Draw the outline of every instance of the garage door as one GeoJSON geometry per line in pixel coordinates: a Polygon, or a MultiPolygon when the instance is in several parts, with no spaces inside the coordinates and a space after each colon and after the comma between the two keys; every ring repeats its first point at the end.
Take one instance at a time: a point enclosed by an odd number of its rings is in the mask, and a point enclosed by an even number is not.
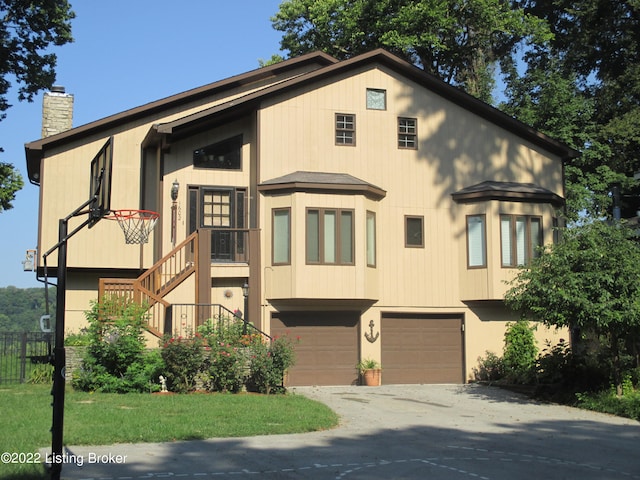
{"type": "Polygon", "coordinates": [[[432,317],[418,316],[393,316],[385,315],[382,320],[381,332],[382,364],[382,379],[384,384],[464,383],[464,362],[462,324],[462,316],[449,317],[445,316],[432,317]]]}
{"type": "Polygon", "coordinates": [[[315,385],[349,385],[355,383],[357,379],[357,373],[354,367],[358,361],[358,331],[359,313],[351,312],[336,312],[302,313],[289,312],[276,314],[272,317],[271,328],[271,336],[288,334],[294,338],[299,336],[300,340],[296,345],[296,364],[289,372],[286,384],[290,386],[315,385]]]}

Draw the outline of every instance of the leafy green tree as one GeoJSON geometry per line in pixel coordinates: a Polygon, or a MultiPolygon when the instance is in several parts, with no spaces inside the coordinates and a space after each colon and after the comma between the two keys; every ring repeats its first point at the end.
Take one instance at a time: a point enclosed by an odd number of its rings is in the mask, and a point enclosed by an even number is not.
{"type": "Polygon", "coordinates": [[[498,0],[469,0],[462,2],[447,0],[287,0],[281,3],[279,11],[272,19],[273,28],[283,33],[280,47],[295,56],[317,50],[321,50],[339,59],[345,59],[382,46],[449,83],[453,84],[486,101],[490,101],[494,85],[494,68],[501,63],[511,64],[514,53],[522,41],[538,43],[548,40],[550,35],[545,22],[527,13],[515,3],[498,0]]]}
{"type": "MultiPolygon", "coordinates": [[[[55,79],[56,54],[46,52],[50,46],[60,46],[72,41],[70,20],[75,16],[67,0],[41,0],[36,2],[29,0],[0,0],[0,121],[6,117],[6,110],[11,106],[7,97],[8,92],[12,86],[10,79],[14,80],[18,87],[17,94],[19,101],[32,101],[34,96],[40,91],[51,87],[55,79]]],[[[10,163],[0,162],[0,212],[12,208],[11,202],[15,199],[15,193],[24,186],[21,176],[10,163]]]]}
{"type": "Polygon", "coordinates": [[[12,164],[0,162],[0,212],[7,210],[12,208],[12,203],[15,199],[16,193],[25,185],[22,177],[12,164]]]}
{"type": "Polygon", "coordinates": [[[565,230],[562,242],[547,247],[528,267],[520,270],[505,297],[507,305],[521,313],[523,317],[541,322],[548,326],[577,328],[587,332],[592,332],[606,340],[610,348],[611,376],[618,390],[622,388],[623,355],[627,338],[637,338],[640,322],[640,247],[633,237],[633,231],[620,223],[612,225],[602,222],[593,222],[565,230]]]}
{"type": "MultiPolygon", "coordinates": [[[[46,306],[44,288],[31,288],[23,289],[12,286],[0,288],[0,331],[10,331],[14,332],[25,331],[39,331],[39,322],[40,316],[46,313],[46,306]]],[[[54,320],[56,305],[55,306],[56,292],[55,287],[50,289],[49,296],[50,301],[49,312],[54,320]]]]}
{"type": "MultiPolygon", "coordinates": [[[[640,2],[636,0],[524,0],[519,3],[530,14],[546,22],[554,36],[549,42],[537,45],[523,57],[528,67],[525,76],[537,75],[543,81],[537,86],[533,81],[529,85],[530,93],[554,87],[549,80],[545,80],[545,73],[556,81],[564,77],[572,83],[576,98],[590,103],[590,115],[581,117],[565,116],[561,104],[557,104],[554,111],[546,112],[548,118],[557,123],[562,123],[583,135],[568,143],[583,152],[582,157],[571,164],[567,170],[570,206],[574,217],[582,210],[598,216],[609,209],[611,183],[620,183],[626,195],[629,216],[634,216],[638,206],[639,188],[632,175],[640,169],[640,137],[637,126],[640,119],[640,2]],[[554,64],[544,61],[548,58],[554,59],[554,64]]],[[[526,122],[527,111],[519,108],[510,113],[526,122]]],[[[556,130],[540,128],[553,136],[556,130]]],[[[541,111],[537,117],[543,118],[541,111]]]]}

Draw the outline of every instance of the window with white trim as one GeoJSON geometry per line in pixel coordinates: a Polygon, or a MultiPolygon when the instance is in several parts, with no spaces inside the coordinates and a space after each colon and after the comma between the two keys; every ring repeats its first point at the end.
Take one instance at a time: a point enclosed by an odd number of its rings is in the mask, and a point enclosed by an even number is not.
{"type": "Polygon", "coordinates": [[[340,145],[355,146],[355,114],[335,114],[335,122],[336,128],[335,139],[336,145],[340,145]]]}
{"type": "Polygon", "coordinates": [[[418,149],[417,134],[417,118],[398,117],[398,148],[403,149],[418,149]]]}

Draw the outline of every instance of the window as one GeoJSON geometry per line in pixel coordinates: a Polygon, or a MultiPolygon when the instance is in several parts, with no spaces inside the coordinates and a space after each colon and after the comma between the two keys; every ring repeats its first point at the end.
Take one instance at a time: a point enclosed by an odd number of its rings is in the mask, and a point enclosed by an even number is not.
{"type": "Polygon", "coordinates": [[[241,152],[243,140],[242,135],[239,135],[214,144],[198,149],[193,152],[193,162],[195,167],[203,168],[241,170],[241,152]]]}
{"type": "Polygon", "coordinates": [[[537,255],[537,248],[542,245],[542,221],[541,217],[505,215],[501,215],[500,219],[501,223],[501,233],[502,267],[513,267],[526,264],[537,255]]]}
{"type": "Polygon", "coordinates": [[[486,267],[486,238],[485,215],[472,215],[466,217],[467,229],[467,247],[468,267],[475,268],[486,267]]]}
{"type": "Polygon", "coordinates": [[[366,244],[367,266],[372,267],[376,267],[376,217],[374,212],[367,211],[366,216],[366,244]]]}
{"type": "Polygon", "coordinates": [[[281,264],[290,264],[290,235],[291,231],[290,226],[290,209],[273,209],[272,230],[272,262],[274,265],[281,264]]]}
{"type": "Polygon", "coordinates": [[[354,214],[352,210],[328,209],[308,209],[306,221],[306,257],[307,263],[326,264],[354,264],[354,214]]]}
{"type": "Polygon", "coordinates": [[[414,118],[398,117],[398,148],[405,149],[417,149],[417,119],[414,118]]]}
{"type": "Polygon", "coordinates": [[[424,247],[423,232],[423,226],[424,220],[422,216],[405,216],[405,247],[424,247]]]}
{"type": "Polygon", "coordinates": [[[336,145],[348,145],[352,146],[355,145],[355,115],[351,114],[336,114],[335,121],[336,119],[336,145]]]}
{"type": "Polygon", "coordinates": [[[367,109],[380,110],[386,110],[386,90],[378,89],[366,89],[366,103],[367,109]]]}

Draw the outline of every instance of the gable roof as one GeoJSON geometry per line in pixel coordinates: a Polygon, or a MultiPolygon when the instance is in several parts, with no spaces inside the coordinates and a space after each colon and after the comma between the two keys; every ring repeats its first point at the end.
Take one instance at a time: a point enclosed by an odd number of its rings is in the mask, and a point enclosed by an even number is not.
{"type": "Polygon", "coordinates": [[[377,63],[393,70],[422,86],[486,120],[503,128],[565,160],[579,156],[579,152],[523,123],[457,88],[450,85],[431,74],[382,49],[378,49],[340,62],[320,51],[217,82],[132,109],[53,136],[26,144],[27,165],[30,181],[37,183],[31,175],[39,172],[39,165],[46,148],[66,143],[125,123],[155,113],[244,84],[302,66],[317,65],[307,72],[240,97],[169,122],[154,125],[144,142],[153,142],[164,135],[175,139],[198,132],[256,108],[266,99],[368,65],[377,63]]]}
{"type": "Polygon", "coordinates": [[[224,120],[224,114],[238,113],[256,108],[262,100],[295,88],[299,88],[366,65],[376,63],[383,65],[399,73],[422,86],[469,111],[560,157],[564,160],[577,157],[580,153],[562,142],[556,140],[508,115],[492,106],[441,80],[435,76],[382,49],[378,49],[343,61],[337,62],[322,68],[233,100],[176,120],[155,126],[157,132],[178,137],[189,135],[224,120]]]}
{"type": "Polygon", "coordinates": [[[222,94],[234,88],[289,73],[301,68],[316,69],[338,62],[334,58],[322,52],[314,52],[302,56],[240,74],[136,107],[71,129],[49,137],[39,139],[25,144],[25,150],[29,180],[33,183],[39,184],[35,177],[39,172],[39,165],[46,149],[51,148],[84,138],[154,114],[218,94],[222,94]]]}

